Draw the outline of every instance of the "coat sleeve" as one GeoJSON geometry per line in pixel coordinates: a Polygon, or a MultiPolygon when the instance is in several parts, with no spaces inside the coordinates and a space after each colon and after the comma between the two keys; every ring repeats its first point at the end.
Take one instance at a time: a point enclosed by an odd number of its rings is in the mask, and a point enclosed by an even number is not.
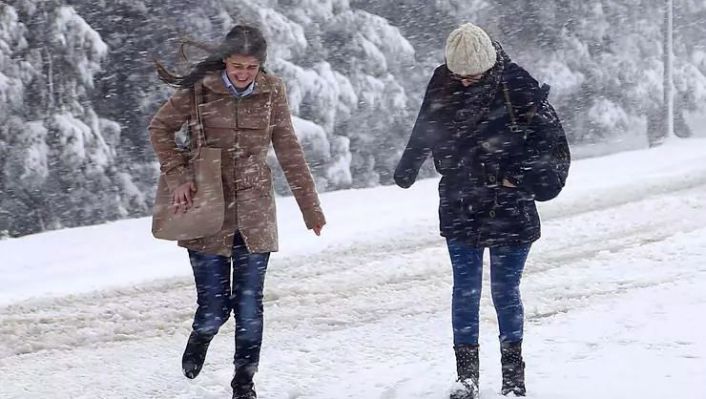
{"type": "Polygon", "coordinates": [[[275,92],[273,96],[273,121],[272,140],[274,151],[292,192],[303,215],[305,223],[309,230],[317,226],[323,226],[326,222],[325,217],[321,208],[313,177],[307,164],[304,153],[295,133],[292,123],[290,111],[287,100],[285,85],[280,81],[276,84],[275,92]]]}
{"type": "Polygon", "coordinates": [[[432,151],[434,136],[434,122],[430,120],[430,111],[432,103],[433,92],[438,80],[439,68],[434,74],[427,87],[422,105],[416,120],[409,140],[394,173],[394,180],[397,185],[403,188],[410,188],[416,180],[418,174],[421,167],[432,151]]]}
{"type": "Polygon", "coordinates": [[[160,164],[160,169],[166,180],[171,192],[182,184],[194,181],[193,174],[188,163],[188,155],[178,149],[175,139],[175,133],[189,120],[191,104],[191,89],[180,89],[171,96],[166,103],[161,106],[150,122],[148,129],[152,145],[160,164]]]}

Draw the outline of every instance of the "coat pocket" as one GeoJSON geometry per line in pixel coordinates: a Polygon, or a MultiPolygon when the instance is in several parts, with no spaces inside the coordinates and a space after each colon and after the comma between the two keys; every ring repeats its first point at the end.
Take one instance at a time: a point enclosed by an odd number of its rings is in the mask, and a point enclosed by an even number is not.
{"type": "Polygon", "coordinates": [[[265,105],[257,107],[246,106],[238,107],[237,114],[237,124],[239,129],[262,130],[267,130],[270,125],[271,107],[266,104],[265,105]]]}
{"type": "Polygon", "coordinates": [[[232,111],[231,104],[225,99],[219,99],[206,103],[199,104],[199,111],[201,115],[201,119],[205,127],[225,129],[233,129],[235,126],[235,115],[232,111]]]}
{"type": "Polygon", "coordinates": [[[228,102],[224,100],[218,100],[199,105],[200,109],[205,138],[208,146],[227,149],[233,147],[235,126],[235,113],[228,106],[228,102]]]}
{"type": "Polygon", "coordinates": [[[252,189],[262,193],[269,193],[272,187],[272,182],[271,171],[266,162],[253,155],[251,155],[246,158],[239,159],[236,163],[236,189],[239,191],[252,189]]]}
{"type": "Polygon", "coordinates": [[[516,188],[500,186],[497,189],[496,203],[495,208],[499,208],[500,212],[501,212],[509,217],[516,217],[520,215],[521,211],[521,192],[516,188]]]}
{"type": "Polygon", "coordinates": [[[238,228],[242,233],[248,247],[251,252],[267,252],[276,251],[278,238],[276,210],[275,200],[271,190],[263,190],[253,187],[253,188],[242,190],[237,192],[238,213],[238,228]]]}

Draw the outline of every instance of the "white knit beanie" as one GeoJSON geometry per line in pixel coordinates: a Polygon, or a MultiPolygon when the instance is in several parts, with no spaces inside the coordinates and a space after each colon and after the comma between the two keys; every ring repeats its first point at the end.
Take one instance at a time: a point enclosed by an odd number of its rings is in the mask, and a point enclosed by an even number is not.
{"type": "Polygon", "coordinates": [[[486,32],[479,27],[470,23],[466,23],[454,30],[448,37],[445,50],[447,66],[449,70],[455,74],[464,76],[481,74],[489,70],[495,65],[497,54],[490,38],[486,32]]]}

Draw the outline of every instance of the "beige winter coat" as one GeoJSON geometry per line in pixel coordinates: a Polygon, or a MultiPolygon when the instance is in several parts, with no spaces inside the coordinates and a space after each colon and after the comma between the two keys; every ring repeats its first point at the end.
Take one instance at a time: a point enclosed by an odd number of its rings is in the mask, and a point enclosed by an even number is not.
{"type": "MultiPolygon", "coordinates": [[[[314,182],[293,128],[284,85],[280,78],[262,72],[257,75],[255,91],[249,96],[237,99],[228,92],[219,73],[210,73],[203,80],[203,101],[200,105],[207,147],[222,148],[222,176],[225,204],[225,220],[222,230],[215,235],[187,241],[179,241],[180,246],[206,253],[230,256],[235,232],[240,231],[250,252],[255,253],[278,251],[278,239],[275,202],[271,171],[265,160],[271,143],[309,230],[325,224],[314,182]]],[[[184,155],[176,149],[175,134],[188,119],[191,106],[191,89],[180,89],[159,109],[149,125],[151,141],[171,190],[186,182],[193,181],[193,174],[184,155]]]]}

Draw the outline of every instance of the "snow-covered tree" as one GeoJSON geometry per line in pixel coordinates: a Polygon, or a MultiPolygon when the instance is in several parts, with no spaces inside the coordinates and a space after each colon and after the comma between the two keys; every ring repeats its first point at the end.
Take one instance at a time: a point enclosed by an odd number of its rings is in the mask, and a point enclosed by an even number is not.
{"type": "MultiPolygon", "coordinates": [[[[599,0],[590,2],[497,0],[400,0],[395,2],[368,0],[133,0],[11,0],[0,5],[0,237],[148,214],[159,170],[146,133],[147,122],[171,91],[157,80],[151,60],[157,58],[183,70],[187,65],[177,57],[181,38],[217,43],[234,24],[243,23],[261,27],[270,43],[267,69],[284,78],[295,125],[320,191],[390,183],[390,175],[405,144],[433,68],[442,62],[446,35],[461,22],[472,21],[502,42],[512,57],[553,88],[551,95],[573,144],[628,141],[641,145],[659,141],[664,129],[662,82],[664,0],[599,0]]],[[[706,111],[706,43],[706,2],[694,0],[675,1],[674,48],[675,134],[689,136],[685,114],[706,111]]],[[[276,176],[276,191],[287,193],[282,174],[276,176]]],[[[428,164],[422,175],[434,174],[428,164]]]]}
{"type": "Polygon", "coordinates": [[[93,110],[88,94],[94,87],[94,78],[107,52],[107,47],[100,37],[73,8],[60,1],[19,1],[11,5],[2,5],[0,39],[1,60],[0,99],[7,105],[0,116],[0,145],[2,149],[1,166],[0,229],[11,235],[26,234],[50,228],[79,225],[124,217],[131,200],[140,194],[125,192],[131,182],[130,176],[121,175],[115,156],[115,149],[121,131],[118,125],[101,117],[93,110]]]}

